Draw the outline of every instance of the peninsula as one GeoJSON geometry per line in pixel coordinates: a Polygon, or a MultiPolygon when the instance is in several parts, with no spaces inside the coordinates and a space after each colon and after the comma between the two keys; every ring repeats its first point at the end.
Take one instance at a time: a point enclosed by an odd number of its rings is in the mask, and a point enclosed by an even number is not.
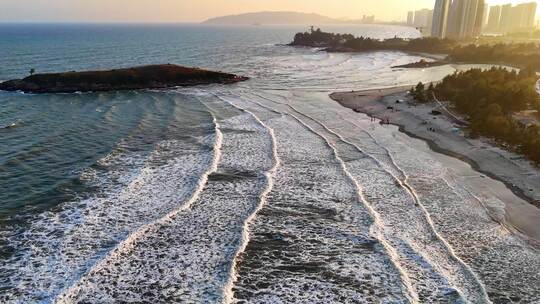
{"type": "Polygon", "coordinates": [[[61,73],[37,74],[21,79],[7,81],[0,84],[0,90],[9,91],[21,91],[29,93],[66,93],[100,91],[134,90],[141,89],[157,89],[181,86],[189,86],[211,84],[229,84],[247,80],[249,78],[231,74],[169,64],[153,65],[103,71],[69,72],[61,73]]]}
{"type": "Polygon", "coordinates": [[[488,40],[479,42],[468,40],[459,41],[448,39],[441,39],[432,37],[409,39],[395,37],[383,40],[366,37],[356,37],[350,34],[339,34],[326,32],[313,28],[308,32],[301,32],[296,34],[289,46],[322,48],[328,52],[357,52],[355,53],[382,51],[397,51],[409,53],[418,53],[439,59],[435,62],[419,62],[403,66],[399,66],[395,68],[423,68],[451,63],[497,64],[510,66],[518,68],[526,68],[540,71],[540,45],[533,43],[505,43],[499,42],[493,43],[488,40]]]}
{"type": "Polygon", "coordinates": [[[311,28],[310,32],[297,33],[292,42],[288,45],[293,46],[313,47],[324,48],[327,52],[359,52],[382,51],[392,50],[392,51],[415,52],[419,52],[439,54],[446,54],[456,45],[455,41],[447,39],[429,38],[406,39],[397,37],[389,39],[382,40],[366,37],[356,37],[351,34],[340,34],[325,32],[320,29],[315,29],[311,28]]]}

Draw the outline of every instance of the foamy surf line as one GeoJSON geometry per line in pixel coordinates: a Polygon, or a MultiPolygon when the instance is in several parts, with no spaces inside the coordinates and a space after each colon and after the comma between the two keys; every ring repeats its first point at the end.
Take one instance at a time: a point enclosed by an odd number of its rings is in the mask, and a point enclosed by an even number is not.
{"type": "Polygon", "coordinates": [[[274,130],[269,127],[259,118],[253,113],[241,107],[237,106],[232,102],[228,101],[217,95],[214,96],[236,108],[249,114],[267,131],[272,143],[272,153],[273,165],[271,169],[265,173],[267,184],[266,188],[263,191],[260,196],[260,203],[251,215],[245,221],[242,233],[242,241],[236,253],[232,263],[229,278],[224,289],[224,299],[225,303],[233,303],[234,299],[234,295],[233,291],[234,285],[238,279],[237,266],[242,253],[244,253],[250,240],[250,230],[249,226],[251,225],[257,214],[264,206],[267,202],[267,198],[274,186],[274,179],[278,168],[281,162],[278,156],[277,149],[277,141],[275,135],[274,130]]]}
{"type": "MultiPolygon", "coordinates": [[[[447,243],[439,238],[439,239],[443,244],[446,249],[450,254],[451,258],[455,260],[460,264],[472,275],[473,281],[476,281],[479,287],[480,292],[480,296],[485,301],[489,302],[485,290],[472,270],[457,257],[447,243]]],[[[338,139],[349,145],[354,146],[359,152],[363,153],[358,147],[351,143],[347,141],[340,135],[332,131],[327,127],[308,115],[304,114],[300,112],[293,106],[290,103],[284,104],[290,108],[295,112],[306,117],[307,118],[312,120],[316,123],[321,125],[326,131],[338,137],[338,139]]],[[[388,173],[414,198],[415,197],[414,193],[409,192],[407,188],[402,183],[398,178],[389,172],[388,173]]],[[[426,218],[426,220],[431,228],[432,233],[440,237],[434,229],[433,225],[429,218],[426,218]]],[[[382,165],[379,161],[374,158],[372,158],[377,164],[382,165]]],[[[269,101],[276,103],[276,101],[269,99],[269,101]]],[[[302,121],[292,114],[297,120],[302,121]]],[[[333,147],[327,139],[328,144],[333,147]]],[[[334,149],[336,153],[336,157],[338,152],[334,149]]],[[[306,125],[306,127],[312,128],[311,127],[306,125]]],[[[465,284],[464,287],[469,285],[465,284]]],[[[310,129],[314,132],[316,132],[312,129],[310,129]]],[[[323,135],[319,134],[319,135],[324,137],[323,135]]],[[[417,204],[419,203],[415,200],[417,204]]],[[[437,265],[436,263],[432,265],[437,265]]],[[[425,212],[424,215],[425,217],[425,212]]]]}
{"type": "Polygon", "coordinates": [[[396,249],[387,241],[385,235],[380,232],[385,229],[380,216],[370,204],[364,195],[364,192],[362,187],[349,171],[346,166],[342,158],[341,159],[335,146],[331,144],[329,140],[324,136],[316,131],[293,114],[289,114],[305,127],[312,132],[323,139],[332,151],[336,159],[339,163],[343,171],[349,180],[355,185],[358,198],[368,210],[372,216],[375,224],[372,231],[374,235],[384,246],[395,267],[400,273],[404,286],[406,287],[408,299],[411,303],[419,303],[419,297],[417,293],[414,289],[408,274],[401,265],[396,249]]]}
{"type": "Polygon", "coordinates": [[[82,301],[94,301],[98,299],[109,298],[121,301],[137,300],[147,302],[165,298],[169,301],[221,302],[230,272],[229,268],[242,241],[242,232],[248,218],[256,212],[261,202],[260,196],[267,186],[265,175],[272,167],[271,157],[272,153],[270,133],[252,117],[244,113],[238,114],[238,109],[230,118],[220,104],[208,100],[207,105],[216,113],[220,113],[219,125],[223,135],[221,158],[216,171],[209,176],[209,180],[190,209],[172,216],[171,220],[164,224],[158,223],[159,229],[150,232],[139,239],[133,248],[118,259],[105,264],[103,268],[88,275],[88,279],[80,283],[82,290],[71,300],[82,301]],[[154,285],[155,275],[159,275],[159,285],[154,285]],[[120,280],[122,288],[115,287],[120,280]]]}
{"type": "Polygon", "coordinates": [[[178,136],[177,130],[168,130],[171,125],[177,126],[182,118],[178,113],[186,108],[171,110],[171,99],[160,98],[149,102],[150,109],[136,116],[110,152],[80,174],[80,180],[92,190],[87,193],[83,192],[84,197],[63,203],[54,210],[34,215],[30,218],[31,224],[22,232],[18,226],[8,227],[2,235],[16,252],[3,261],[0,267],[0,280],[5,282],[5,292],[0,293],[0,301],[24,301],[31,302],[41,298],[51,302],[67,286],[79,278],[132,231],[176,208],[179,202],[185,202],[193,192],[196,182],[210,164],[213,157],[211,148],[215,141],[212,132],[213,127],[211,115],[202,109],[199,116],[193,118],[195,130],[192,137],[188,139],[178,136]],[[154,130],[142,132],[149,128],[154,130]]]}
{"type": "MultiPolygon", "coordinates": [[[[287,114],[294,118],[308,130],[309,130],[318,136],[320,136],[324,139],[321,135],[315,132],[310,127],[306,125],[300,120],[295,116],[292,114],[287,114]]],[[[249,102],[252,102],[263,108],[268,110],[272,112],[278,114],[282,114],[273,109],[263,105],[258,102],[251,99],[249,99],[249,102]]],[[[328,146],[328,147],[333,149],[333,148],[329,143],[327,140],[326,142],[328,146]]],[[[409,302],[416,302],[416,300],[414,300],[411,298],[410,297],[409,302]]],[[[337,154],[334,154],[337,159],[339,159],[338,158],[337,154]]],[[[408,282],[406,281],[404,280],[404,282],[408,282]]],[[[336,152],[335,149],[334,152],[336,152]]]]}
{"type": "MultiPolygon", "coordinates": [[[[424,205],[433,219],[439,231],[452,246],[457,255],[464,260],[473,262],[468,263],[490,292],[489,296],[493,302],[503,301],[507,296],[491,291],[504,289],[506,293],[523,299],[527,303],[537,295],[529,285],[535,275],[528,269],[537,269],[536,265],[540,265],[538,257],[520,237],[509,231],[497,218],[493,219],[494,208],[504,207],[502,202],[476,183],[470,184],[470,181],[456,178],[462,174],[475,175],[473,169],[467,164],[447,156],[436,156],[447,160],[441,164],[433,160],[432,152],[427,145],[419,151],[412,148],[419,146],[420,140],[410,138],[393,128],[391,135],[382,128],[368,128],[369,122],[359,121],[360,126],[366,129],[380,140],[382,145],[389,149],[404,171],[408,172],[409,180],[424,199],[424,205]],[[496,279],[502,276],[514,278],[501,283],[496,279]],[[485,211],[487,203],[492,210],[485,211]],[[477,248],[483,248],[479,253],[477,248]],[[520,272],[519,276],[513,275],[520,272]]],[[[346,115],[350,118],[357,115],[347,112],[346,115]]],[[[489,180],[482,179],[482,183],[490,183],[489,180]]]]}
{"type": "MultiPolygon", "coordinates": [[[[489,191],[482,190],[482,186],[463,179],[450,185],[446,181],[447,177],[451,178],[456,174],[477,175],[470,166],[457,160],[433,152],[419,140],[410,138],[393,127],[386,127],[371,123],[361,115],[355,114],[351,111],[338,109],[337,112],[347,117],[348,123],[344,123],[343,118],[335,119],[330,115],[323,120],[364,148],[372,145],[368,138],[358,139],[357,127],[370,133],[379,141],[374,143],[388,150],[396,164],[406,173],[409,183],[416,189],[417,195],[423,196],[422,205],[428,212],[437,231],[449,243],[456,256],[463,260],[489,292],[489,298],[494,302],[504,301],[507,296],[493,290],[502,290],[516,298],[523,298],[525,302],[531,301],[535,294],[530,287],[530,282],[536,280],[529,269],[537,269],[538,259],[518,237],[508,233],[507,229],[494,221],[480,208],[486,202],[495,208],[501,204],[496,197],[490,197],[489,191]],[[496,281],[499,276],[513,277],[511,285],[496,281]],[[440,163],[439,158],[447,159],[440,163]],[[481,195],[476,199],[474,193],[481,195]],[[518,271],[521,276],[514,276],[518,271]],[[479,204],[479,199],[484,202],[479,204]]],[[[318,104],[313,102],[314,108],[318,104]]],[[[311,113],[318,113],[315,109],[311,113]]]]}
{"type": "MultiPolygon", "coordinates": [[[[421,202],[416,192],[408,183],[408,176],[397,164],[389,151],[384,147],[391,161],[391,163],[397,170],[404,179],[400,179],[391,172],[387,170],[386,171],[396,182],[408,192],[415,202],[415,205],[419,206],[432,232],[443,245],[449,253],[452,259],[453,259],[465,269],[476,283],[483,301],[487,303],[490,303],[487,293],[484,286],[470,266],[457,256],[450,244],[439,234],[431,217],[425,207],[421,202]]],[[[323,127],[327,131],[336,136],[343,142],[355,148],[361,153],[365,154],[365,152],[353,143],[345,139],[341,135],[330,129],[321,122],[309,115],[301,112],[289,103],[288,106],[296,112],[312,120],[323,127]]],[[[370,157],[374,160],[382,167],[385,168],[380,161],[374,157],[370,157]]],[[[375,142],[379,145],[375,138],[373,138],[375,142]]],[[[467,286],[465,283],[463,286],[467,286]]]]}
{"type": "MultiPolygon", "coordinates": [[[[281,234],[295,238],[299,238],[298,243],[286,250],[286,256],[290,258],[286,260],[280,260],[278,255],[275,260],[270,260],[266,261],[266,257],[264,252],[259,252],[259,247],[264,245],[261,243],[269,232],[268,230],[272,231],[273,226],[266,226],[269,224],[264,224],[257,218],[254,226],[256,241],[256,249],[248,248],[249,253],[248,266],[244,260],[240,265],[241,272],[240,281],[236,286],[235,289],[238,294],[238,300],[247,301],[255,303],[266,303],[276,301],[279,299],[287,298],[291,301],[298,301],[298,303],[310,303],[306,302],[309,298],[314,299],[318,298],[320,302],[322,298],[330,302],[333,299],[337,300],[336,296],[330,288],[338,288],[333,282],[325,282],[324,278],[319,278],[320,273],[313,273],[307,278],[302,278],[305,276],[298,274],[298,278],[294,279],[292,277],[286,278],[290,275],[293,275],[295,272],[285,275],[286,272],[282,273],[286,276],[282,281],[276,283],[272,278],[272,273],[284,271],[282,269],[288,267],[296,267],[295,264],[299,262],[301,266],[301,260],[295,262],[289,259],[293,259],[292,255],[300,254],[302,256],[307,255],[304,257],[297,256],[298,259],[308,259],[305,263],[316,263],[315,261],[320,257],[316,255],[310,257],[310,254],[316,254],[316,252],[311,252],[314,248],[305,249],[307,250],[302,253],[302,249],[298,248],[299,252],[288,252],[298,245],[299,247],[303,243],[300,239],[314,237],[308,232],[316,227],[307,226],[303,228],[308,231],[302,232],[288,229],[295,229],[289,225],[285,227],[276,227],[281,234]],[[260,258],[263,258],[265,262],[265,271],[251,268],[250,264],[254,263],[253,259],[257,259],[257,264],[260,263],[260,258]],[[297,290],[299,293],[302,288],[308,288],[310,296],[305,296],[303,302],[300,294],[296,294],[297,290]],[[252,290],[254,284],[257,285],[259,284],[272,286],[267,290],[265,288],[261,290],[252,290]],[[290,286],[285,282],[288,280],[298,280],[298,282],[289,282],[290,286]],[[310,288],[318,288],[314,286],[317,286],[322,289],[314,290],[310,288]],[[281,282],[287,286],[288,287],[282,286],[281,282]],[[261,253],[262,257],[257,257],[261,253]],[[264,272],[267,276],[262,276],[264,272]]],[[[286,176],[287,171],[300,169],[295,167],[296,166],[291,167],[286,162],[283,169],[280,168],[278,175],[276,177],[280,184],[279,188],[275,188],[272,192],[272,201],[267,207],[263,217],[266,221],[275,208],[274,204],[279,205],[287,204],[286,201],[278,200],[282,196],[290,198],[299,195],[309,195],[307,194],[313,191],[306,190],[304,194],[296,193],[304,191],[294,188],[295,183],[291,184],[292,189],[289,189],[290,193],[286,192],[287,188],[283,189],[283,183],[287,183],[283,178],[290,178],[293,176],[286,176]]],[[[367,266],[363,263],[369,263],[370,258],[361,256],[348,256],[350,257],[341,256],[341,254],[346,254],[346,252],[341,252],[340,247],[346,244],[336,244],[333,242],[342,243],[338,240],[327,239],[324,246],[321,246],[317,252],[323,256],[328,249],[332,248],[333,255],[340,251],[339,257],[354,260],[354,262],[347,271],[352,271],[352,269],[360,269],[367,266]],[[367,258],[364,262],[363,260],[367,258]]],[[[286,145],[287,140],[283,144],[284,136],[284,128],[292,128],[294,134],[303,133],[308,133],[302,128],[296,130],[297,126],[295,124],[284,126],[281,124],[283,123],[296,120],[289,120],[288,116],[279,116],[266,123],[271,123],[273,129],[277,132],[276,136],[281,143],[280,153],[284,153],[283,149],[283,145],[286,145]]],[[[340,228],[343,228],[339,222],[328,222],[329,226],[325,228],[322,226],[316,228],[331,231],[338,228],[340,233],[348,233],[340,228]],[[331,227],[335,225],[339,225],[336,227],[331,227]]],[[[400,293],[395,290],[393,284],[392,287],[388,286],[385,287],[383,293],[384,294],[390,298],[395,299],[395,292],[400,293]],[[388,296],[385,294],[385,290],[389,292],[388,296]]],[[[324,196],[320,198],[320,208],[331,208],[334,206],[327,200],[331,198],[325,198],[324,196]]],[[[352,298],[356,298],[356,292],[362,293],[362,290],[354,291],[342,286],[344,294],[346,291],[352,298]]],[[[309,145],[318,145],[313,149],[318,150],[325,146],[322,141],[320,147],[317,140],[309,142],[309,145]]],[[[319,205],[319,199],[317,202],[313,201],[316,198],[303,197],[312,204],[319,205]]],[[[310,181],[314,178],[314,176],[306,175],[301,179],[310,181]]],[[[357,235],[353,238],[357,241],[361,240],[366,236],[362,235],[357,235]]],[[[270,251],[267,255],[273,256],[272,250],[276,250],[271,246],[267,249],[270,251]]],[[[301,207],[302,204],[298,201],[299,205],[295,208],[302,208],[299,211],[306,207],[301,207]]],[[[255,111],[257,114],[262,113],[260,109],[254,110],[249,111],[255,111]]],[[[329,165],[334,167],[334,161],[331,159],[329,165]]],[[[337,231],[334,237],[342,238],[337,231]]],[[[346,181],[344,180],[339,182],[342,187],[346,185],[341,183],[346,181]]],[[[335,260],[336,264],[340,260],[336,256],[335,260]]],[[[340,208],[346,207],[344,205],[338,204],[340,208]]],[[[282,210],[283,206],[280,206],[277,210],[282,210]]],[[[332,269],[327,269],[327,271],[337,271],[332,269]]],[[[274,113],[274,111],[267,111],[267,113],[274,113]]],[[[319,193],[312,193],[315,195],[322,195],[319,193]]],[[[387,267],[386,263],[384,267],[379,269],[379,270],[387,267]]],[[[332,172],[333,172],[333,169],[327,168],[332,172]]],[[[382,262],[377,259],[377,263],[382,262]]],[[[330,264],[328,268],[333,268],[330,264]]],[[[268,241],[272,243],[277,241],[268,241]]],[[[354,195],[352,191],[350,195],[354,195]]]]}
{"type": "Polygon", "coordinates": [[[215,127],[215,140],[213,148],[214,153],[213,160],[209,168],[201,177],[197,183],[197,186],[195,191],[189,200],[179,208],[167,214],[161,218],[153,222],[149,223],[132,233],[123,241],[118,244],[107,256],[103,258],[90,269],[86,275],[77,281],[72,283],[70,287],[66,288],[55,300],[56,303],[70,303],[70,299],[75,296],[78,291],[79,293],[79,285],[84,281],[86,276],[98,271],[109,261],[119,257],[123,252],[130,251],[137,240],[154,229],[155,229],[158,224],[164,223],[176,214],[190,208],[191,204],[196,201],[199,195],[203,189],[207,181],[210,174],[216,171],[221,156],[222,134],[215,116],[212,113],[215,127]]]}
{"type": "MultiPolygon", "coordinates": [[[[484,286],[479,279],[473,270],[456,255],[453,249],[444,238],[440,235],[436,229],[432,219],[422,203],[420,201],[415,191],[407,182],[408,178],[406,174],[397,164],[388,150],[386,150],[391,161],[391,163],[403,177],[403,180],[394,175],[393,173],[387,170],[386,171],[412,198],[414,201],[416,206],[419,206],[431,231],[435,236],[443,245],[452,259],[462,266],[476,284],[476,288],[466,293],[473,295],[479,290],[481,300],[487,303],[490,303],[487,293],[484,286]]],[[[352,146],[361,153],[366,154],[358,146],[345,139],[339,134],[329,128],[321,122],[309,115],[301,112],[297,109],[289,102],[288,106],[296,112],[308,118],[321,126],[330,133],[336,136],[343,142],[348,145],[352,146]]],[[[465,291],[470,286],[468,284],[461,283],[461,292],[465,291]]],[[[382,164],[376,157],[372,157],[373,160],[377,162],[380,166],[384,168],[382,164]]],[[[476,298],[476,295],[471,297],[476,298]]]]}

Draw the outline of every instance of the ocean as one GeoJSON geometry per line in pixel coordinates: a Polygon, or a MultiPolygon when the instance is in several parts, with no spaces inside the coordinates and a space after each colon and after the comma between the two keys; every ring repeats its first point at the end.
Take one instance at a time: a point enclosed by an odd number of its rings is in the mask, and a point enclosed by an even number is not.
{"type": "MultiPolygon", "coordinates": [[[[386,87],[438,80],[455,71],[455,67],[443,66],[420,70],[395,69],[391,67],[418,61],[424,57],[392,51],[360,54],[330,54],[317,49],[286,47],[296,32],[308,30],[301,26],[222,27],[197,25],[43,24],[0,24],[0,80],[24,77],[34,68],[38,73],[108,69],[151,64],[171,63],[239,74],[250,77],[248,82],[227,86],[216,85],[169,89],[71,94],[31,94],[0,92],[0,303],[111,303],[115,302],[254,303],[417,303],[503,302],[516,296],[525,304],[540,299],[534,283],[539,255],[491,220],[478,202],[492,202],[498,198],[478,195],[459,174],[443,166],[426,150],[414,147],[426,145],[399,132],[395,127],[374,127],[367,116],[348,111],[327,98],[330,92],[386,87]],[[510,285],[493,278],[496,269],[501,277],[514,280],[510,285]]],[[[360,26],[327,26],[323,30],[376,38],[419,37],[418,31],[408,27],[364,25],[360,26]]]]}

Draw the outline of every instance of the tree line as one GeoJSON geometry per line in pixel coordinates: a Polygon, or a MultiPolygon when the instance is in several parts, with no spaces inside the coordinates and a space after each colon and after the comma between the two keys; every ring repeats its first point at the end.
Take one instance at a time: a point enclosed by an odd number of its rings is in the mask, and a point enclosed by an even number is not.
{"type": "Polygon", "coordinates": [[[493,68],[488,70],[474,69],[455,73],[446,77],[438,84],[425,89],[423,84],[419,84],[411,90],[412,96],[419,102],[430,102],[434,93],[441,100],[446,100],[450,102],[453,109],[466,117],[469,122],[470,134],[474,137],[480,135],[489,137],[525,155],[540,165],[540,124],[525,125],[513,118],[515,113],[526,110],[535,110],[540,111],[540,100],[535,90],[536,77],[533,69],[524,69],[519,72],[502,68],[493,68]]]}
{"type": "Polygon", "coordinates": [[[536,70],[540,70],[540,46],[534,43],[499,43],[495,44],[480,44],[482,45],[471,44],[460,46],[455,46],[449,53],[449,59],[454,62],[493,63],[497,63],[510,65],[520,67],[534,68],[536,70]]]}
{"type": "Polygon", "coordinates": [[[471,43],[471,41],[457,41],[449,39],[427,38],[406,39],[394,37],[394,38],[382,40],[364,37],[356,37],[350,34],[339,34],[323,32],[320,28],[309,32],[299,33],[295,35],[294,40],[290,45],[299,46],[322,47],[326,47],[328,51],[350,51],[359,52],[389,50],[393,50],[407,52],[418,52],[442,54],[448,54],[447,61],[452,62],[475,63],[496,63],[509,65],[519,67],[531,67],[540,72],[540,45],[533,43],[499,43],[495,44],[483,43],[471,43]]]}
{"type": "Polygon", "coordinates": [[[359,52],[367,51],[388,50],[395,50],[417,52],[421,52],[444,53],[449,51],[457,42],[447,39],[427,38],[405,39],[396,37],[389,39],[382,40],[365,37],[356,37],[350,34],[339,34],[324,32],[318,29],[309,32],[297,33],[293,41],[290,45],[295,46],[326,47],[330,50],[343,49],[359,52]]]}

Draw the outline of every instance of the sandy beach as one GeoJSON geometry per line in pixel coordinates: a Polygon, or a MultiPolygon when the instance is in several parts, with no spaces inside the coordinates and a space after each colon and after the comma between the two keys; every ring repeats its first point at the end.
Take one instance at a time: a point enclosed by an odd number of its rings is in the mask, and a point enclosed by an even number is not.
{"type": "Polygon", "coordinates": [[[490,143],[488,139],[473,139],[465,137],[460,125],[453,118],[442,115],[435,116],[430,113],[436,108],[433,104],[421,105],[411,105],[407,86],[361,91],[332,93],[330,97],[342,105],[359,113],[363,113],[380,120],[388,120],[392,124],[399,126],[401,131],[413,137],[425,140],[431,149],[440,153],[439,160],[454,169],[462,163],[455,159],[464,161],[480,174],[469,179],[471,185],[484,189],[496,195],[505,205],[503,209],[487,206],[494,219],[531,239],[536,243],[540,240],[540,229],[538,225],[540,221],[540,170],[520,155],[506,151],[490,143]]]}

